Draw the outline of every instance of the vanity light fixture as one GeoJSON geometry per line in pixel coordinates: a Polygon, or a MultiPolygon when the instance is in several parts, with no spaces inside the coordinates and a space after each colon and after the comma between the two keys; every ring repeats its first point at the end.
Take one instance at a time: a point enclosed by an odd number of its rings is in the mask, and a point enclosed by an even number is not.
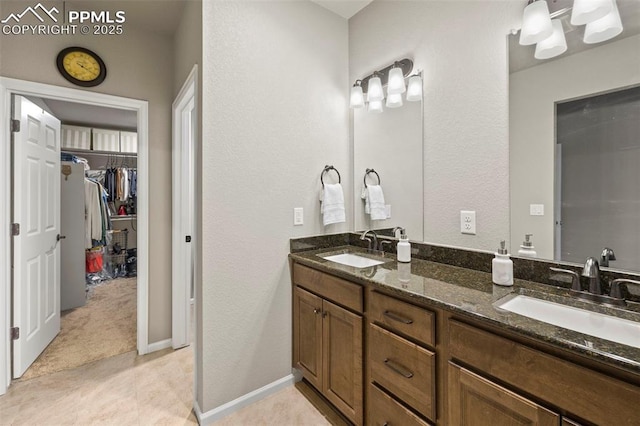
{"type": "Polygon", "coordinates": [[[423,96],[423,88],[422,79],[420,73],[419,73],[410,77],[409,79],[406,98],[407,101],[421,101],[423,96]]]}
{"type": "Polygon", "coordinates": [[[570,21],[572,25],[584,25],[604,17],[611,12],[614,1],[610,0],[574,0],[570,21]]]}
{"type": "Polygon", "coordinates": [[[609,13],[603,17],[592,22],[586,24],[583,40],[585,44],[591,44],[603,42],[619,35],[623,29],[619,12],[615,0],[611,0],[612,7],[609,13]]]}
{"type": "Polygon", "coordinates": [[[364,106],[364,97],[361,85],[362,80],[357,80],[351,89],[350,102],[350,108],[360,108],[364,106]]]}
{"type": "Polygon", "coordinates": [[[539,42],[552,35],[553,30],[548,6],[545,0],[530,0],[523,13],[522,28],[520,34],[519,43],[522,45],[531,45],[539,42]]]}
{"type": "Polygon", "coordinates": [[[559,19],[553,19],[552,22],[553,28],[553,32],[551,36],[542,41],[537,43],[535,50],[535,59],[548,59],[559,55],[563,53],[567,50],[567,46],[562,23],[559,19]]]}
{"type": "MultiPolygon", "coordinates": [[[[382,104],[385,99],[384,87],[387,86],[387,95],[401,95],[401,94],[407,91],[404,79],[409,76],[413,68],[413,61],[408,58],[404,58],[380,70],[378,70],[356,82],[351,89],[350,105],[353,109],[361,107],[360,100],[360,92],[363,95],[362,104],[369,103],[368,110],[374,112],[382,112],[382,104]],[[373,107],[369,104],[374,101],[373,107]],[[363,97],[366,93],[366,99],[363,97]]],[[[398,104],[397,97],[393,96],[391,100],[387,99],[387,106],[391,108],[402,106],[402,97],[398,104]]]]}

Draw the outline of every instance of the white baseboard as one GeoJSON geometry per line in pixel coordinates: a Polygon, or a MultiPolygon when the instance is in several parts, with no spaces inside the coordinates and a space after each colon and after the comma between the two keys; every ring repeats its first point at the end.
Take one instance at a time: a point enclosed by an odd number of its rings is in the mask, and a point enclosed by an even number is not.
{"type": "Polygon", "coordinates": [[[172,340],[170,339],[166,339],[161,341],[152,343],[147,346],[147,353],[150,353],[164,349],[172,347],[172,340]]]}
{"type": "Polygon", "coordinates": [[[194,410],[200,426],[210,424],[227,416],[251,404],[261,400],[278,391],[295,383],[294,375],[291,374],[262,387],[214,409],[206,412],[202,413],[196,401],[194,401],[194,410]]]}

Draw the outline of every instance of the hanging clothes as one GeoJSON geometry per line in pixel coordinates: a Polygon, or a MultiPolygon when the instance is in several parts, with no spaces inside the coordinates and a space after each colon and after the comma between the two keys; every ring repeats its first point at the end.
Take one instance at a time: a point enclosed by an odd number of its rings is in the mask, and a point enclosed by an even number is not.
{"type": "Polygon", "coordinates": [[[99,184],[89,179],[85,179],[85,248],[89,249],[93,247],[93,240],[101,240],[103,237],[103,226],[101,204],[101,198],[99,184]]]}
{"type": "Polygon", "coordinates": [[[123,202],[127,201],[129,197],[129,188],[130,190],[129,181],[129,176],[127,168],[119,168],[120,177],[120,187],[119,195],[118,199],[123,202]]]}

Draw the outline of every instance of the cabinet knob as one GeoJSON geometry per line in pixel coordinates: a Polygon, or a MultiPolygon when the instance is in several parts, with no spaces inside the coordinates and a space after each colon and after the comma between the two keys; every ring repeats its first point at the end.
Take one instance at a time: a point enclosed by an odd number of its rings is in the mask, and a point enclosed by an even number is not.
{"type": "Polygon", "coordinates": [[[316,313],[316,315],[322,312],[321,311],[321,310],[317,308],[316,307],[313,311],[315,315],[316,313]]]}

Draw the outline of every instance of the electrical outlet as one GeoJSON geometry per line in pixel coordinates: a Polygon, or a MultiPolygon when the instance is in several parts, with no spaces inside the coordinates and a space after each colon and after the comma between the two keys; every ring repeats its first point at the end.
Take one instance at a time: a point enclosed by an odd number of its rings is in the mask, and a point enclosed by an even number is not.
{"type": "Polygon", "coordinates": [[[298,208],[294,208],[294,226],[296,226],[303,225],[304,221],[303,218],[303,209],[304,208],[300,207],[298,208]]]}
{"type": "Polygon", "coordinates": [[[391,206],[390,204],[386,204],[385,207],[386,219],[390,219],[391,217],[391,206]]]}
{"type": "Polygon", "coordinates": [[[461,233],[464,234],[476,235],[476,211],[460,211],[460,225],[461,233]]]}
{"type": "Polygon", "coordinates": [[[530,215],[533,216],[544,216],[544,204],[530,204],[530,215]]]}

